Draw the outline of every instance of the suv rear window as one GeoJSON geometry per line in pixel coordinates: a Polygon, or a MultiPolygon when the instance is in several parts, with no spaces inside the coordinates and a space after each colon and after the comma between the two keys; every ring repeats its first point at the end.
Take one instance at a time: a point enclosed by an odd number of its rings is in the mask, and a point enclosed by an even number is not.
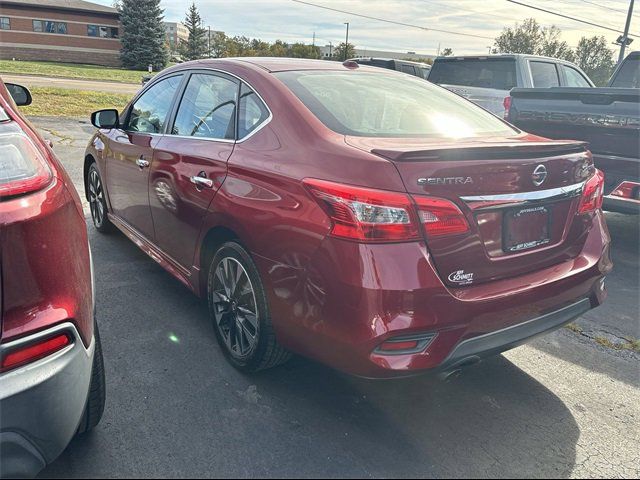
{"type": "Polygon", "coordinates": [[[429,75],[429,80],[434,83],[440,84],[487,88],[502,90],[510,90],[517,86],[516,65],[515,59],[511,58],[503,59],[480,59],[458,59],[436,60],[429,75]]]}
{"type": "Polygon", "coordinates": [[[478,106],[447,90],[416,77],[394,73],[351,72],[333,71],[288,71],[275,74],[305,105],[313,114],[329,128],[340,134],[368,137],[421,137],[452,138],[475,137],[494,135],[511,135],[518,133],[507,124],[478,106]]]}

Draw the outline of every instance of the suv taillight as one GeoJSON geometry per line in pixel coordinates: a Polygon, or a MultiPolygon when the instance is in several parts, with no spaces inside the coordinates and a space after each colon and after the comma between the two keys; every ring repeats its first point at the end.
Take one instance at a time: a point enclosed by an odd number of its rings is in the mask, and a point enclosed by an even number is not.
{"type": "Polygon", "coordinates": [[[32,141],[23,133],[13,132],[0,135],[0,199],[8,197],[18,196],[42,189],[52,182],[52,173],[44,158],[32,141]]]}
{"type": "Polygon", "coordinates": [[[380,243],[413,241],[421,239],[420,223],[429,237],[467,233],[469,226],[463,214],[455,204],[446,199],[426,197],[409,197],[407,194],[352,186],[314,179],[307,179],[303,182],[332,221],[332,236],[359,241],[380,243]]]}
{"type": "Polygon", "coordinates": [[[584,187],[578,210],[578,214],[588,213],[596,210],[602,207],[603,201],[604,175],[602,171],[596,170],[595,174],[587,181],[584,187]]]}
{"type": "Polygon", "coordinates": [[[509,120],[510,115],[510,111],[512,100],[513,99],[509,96],[508,96],[504,98],[503,102],[504,112],[503,117],[505,120],[509,120]]]}

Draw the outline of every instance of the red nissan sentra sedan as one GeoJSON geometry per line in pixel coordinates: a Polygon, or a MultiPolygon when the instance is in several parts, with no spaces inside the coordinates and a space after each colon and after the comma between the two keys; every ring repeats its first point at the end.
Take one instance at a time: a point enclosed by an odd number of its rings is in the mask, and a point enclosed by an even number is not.
{"type": "Polygon", "coordinates": [[[559,327],[603,302],[605,295],[604,276],[610,271],[609,236],[601,209],[603,180],[583,142],[551,141],[526,134],[447,90],[401,73],[324,61],[252,58],[197,61],[170,68],[155,77],[121,114],[112,109],[95,113],[92,122],[100,129],[90,141],[85,160],[87,192],[97,230],[119,229],[197,295],[206,296],[217,337],[230,363],[246,372],[281,364],[293,351],[354,375],[377,378],[406,375],[431,370],[445,373],[520,344],[533,337],[559,327]]]}
{"type": "Polygon", "coordinates": [[[91,261],[85,220],[78,193],[51,149],[17,110],[16,104],[27,105],[32,100],[27,90],[17,85],[5,84],[0,80],[0,423],[0,477],[34,477],[44,466],[57,458],[75,434],[88,431],[99,422],[104,408],[105,386],[101,346],[94,318],[94,300],[91,261]]]}

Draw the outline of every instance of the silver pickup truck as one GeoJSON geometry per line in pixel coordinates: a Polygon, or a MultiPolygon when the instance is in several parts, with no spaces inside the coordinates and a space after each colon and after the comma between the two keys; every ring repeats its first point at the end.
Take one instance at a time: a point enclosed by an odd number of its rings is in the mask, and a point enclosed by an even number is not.
{"type": "Polygon", "coordinates": [[[496,55],[448,57],[437,57],[429,75],[429,81],[440,85],[470,100],[497,115],[503,116],[508,107],[509,90],[517,87],[530,88],[565,87],[594,87],[593,83],[579,67],[569,62],[553,58],[520,54],[502,54],[496,55]]]}

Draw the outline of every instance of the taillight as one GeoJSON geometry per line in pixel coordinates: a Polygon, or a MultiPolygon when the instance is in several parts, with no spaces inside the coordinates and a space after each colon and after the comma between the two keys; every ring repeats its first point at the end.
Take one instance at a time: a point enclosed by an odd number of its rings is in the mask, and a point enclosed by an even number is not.
{"type": "Polygon", "coordinates": [[[400,242],[417,240],[421,237],[412,213],[412,202],[406,194],[346,185],[315,179],[305,179],[304,184],[332,221],[332,235],[341,238],[369,242],[400,242]]]}
{"type": "Polygon", "coordinates": [[[33,344],[29,344],[23,347],[18,348],[6,354],[2,359],[0,367],[0,372],[5,372],[33,362],[53,354],[72,344],[72,341],[68,334],[64,333],[55,336],[33,344]]]}
{"type": "Polygon", "coordinates": [[[452,202],[445,199],[415,196],[414,199],[416,203],[420,220],[424,227],[428,237],[462,234],[467,233],[470,228],[468,223],[465,217],[459,208],[452,202]]]}
{"type": "Polygon", "coordinates": [[[512,99],[510,96],[506,96],[503,101],[504,113],[503,117],[505,120],[509,120],[511,104],[512,103],[512,99]]]}
{"type": "Polygon", "coordinates": [[[32,141],[24,133],[0,134],[0,198],[12,197],[25,194],[42,189],[51,183],[52,173],[44,158],[32,141]]]}
{"type": "Polygon", "coordinates": [[[602,171],[596,170],[595,174],[587,181],[584,187],[578,210],[579,215],[580,214],[591,212],[596,210],[602,207],[603,201],[604,175],[602,171]]]}

